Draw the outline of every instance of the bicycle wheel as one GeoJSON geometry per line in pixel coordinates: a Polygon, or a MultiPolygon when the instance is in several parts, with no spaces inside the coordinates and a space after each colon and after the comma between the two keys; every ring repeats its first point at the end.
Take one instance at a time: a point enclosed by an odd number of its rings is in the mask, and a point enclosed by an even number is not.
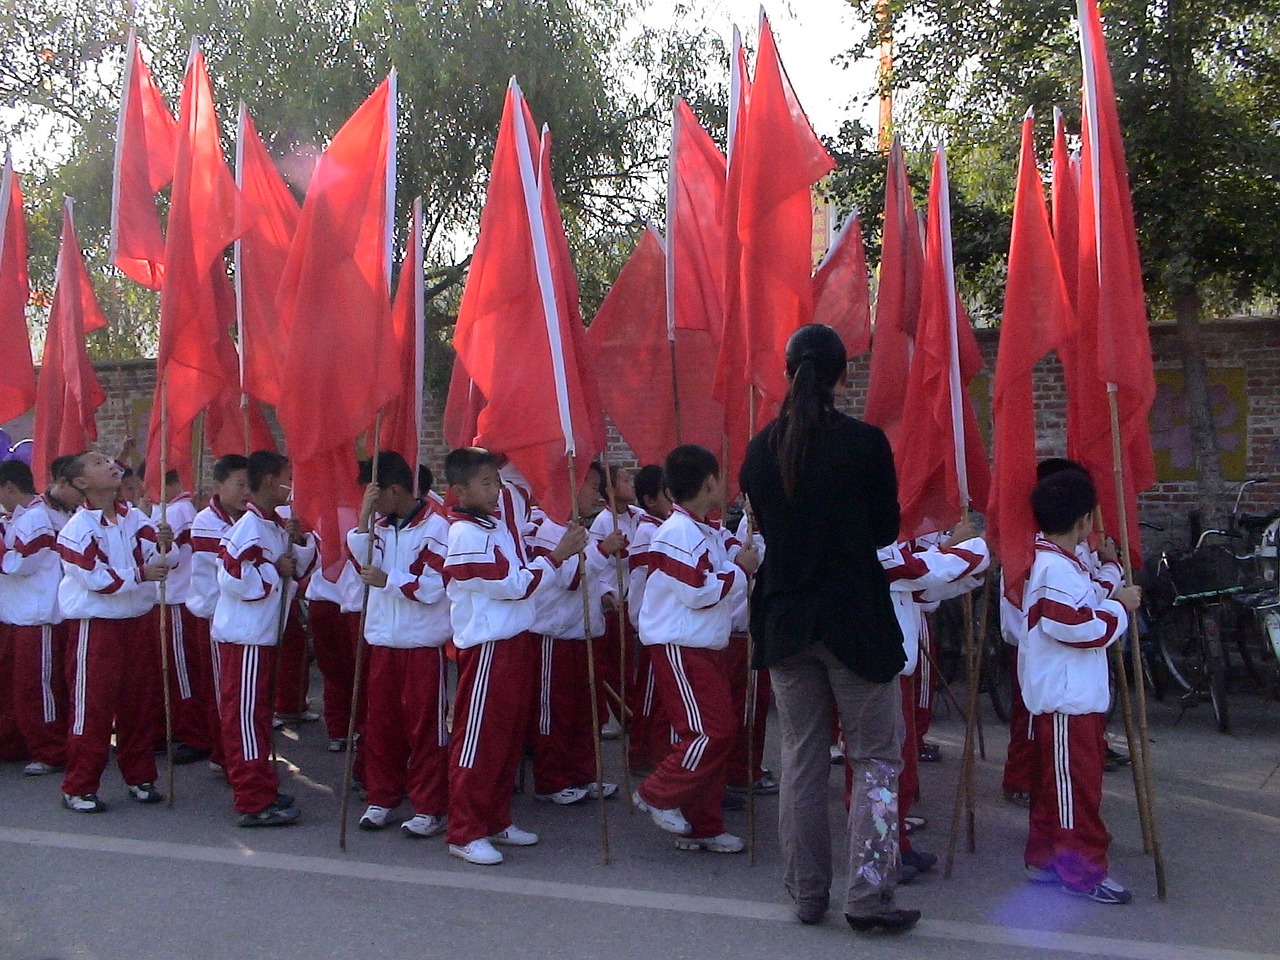
{"type": "Polygon", "coordinates": [[[997,637],[994,644],[988,641],[984,649],[983,675],[988,694],[993,710],[1001,722],[1008,723],[1012,713],[1012,673],[1007,651],[1015,649],[1006,645],[997,637]]]}
{"type": "Polygon", "coordinates": [[[1169,607],[1153,625],[1153,631],[1162,661],[1174,683],[1186,693],[1205,690],[1206,680],[1201,650],[1200,635],[1201,627],[1195,612],[1188,606],[1169,607]]]}
{"type": "Polygon", "coordinates": [[[1218,730],[1223,733],[1229,732],[1229,712],[1227,696],[1227,649],[1216,618],[1213,614],[1206,614],[1203,619],[1204,635],[1204,658],[1210,698],[1218,730]]]}

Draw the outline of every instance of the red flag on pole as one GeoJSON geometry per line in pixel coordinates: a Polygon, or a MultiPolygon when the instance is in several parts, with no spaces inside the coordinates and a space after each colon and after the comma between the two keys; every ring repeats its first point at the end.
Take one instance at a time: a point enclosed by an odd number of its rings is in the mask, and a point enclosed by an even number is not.
{"type": "Polygon", "coordinates": [[[558,521],[570,515],[570,492],[564,480],[564,456],[576,452],[579,480],[584,477],[593,448],[594,427],[585,408],[573,337],[559,308],[565,294],[555,279],[536,170],[540,141],[514,78],[508,86],[478,238],[458,315],[453,343],[460,362],[488,402],[478,417],[477,442],[510,458],[521,470],[542,507],[558,521]]]}
{"type": "MultiPolygon", "coordinates": [[[[1080,243],[1078,306],[1080,333],[1078,351],[1083,377],[1116,392],[1124,468],[1130,548],[1135,563],[1142,561],[1136,495],[1156,482],[1149,430],[1149,412],[1156,393],[1142,275],[1125,158],[1112,79],[1096,0],[1078,0],[1084,78],[1080,204],[1080,243]]],[[[1109,408],[1105,423],[1097,415],[1100,404],[1088,398],[1078,411],[1083,423],[1076,435],[1082,445],[1081,456],[1096,480],[1106,528],[1118,531],[1120,510],[1113,485],[1102,481],[1112,466],[1109,408]]],[[[1097,385],[1085,383],[1088,394],[1096,394],[1097,385]]]]}
{"type": "Polygon", "coordinates": [[[239,357],[228,333],[236,321],[235,292],[221,260],[215,264],[211,273],[220,337],[216,349],[225,374],[223,390],[205,410],[203,442],[216,458],[226,454],[278,449],[277,445],[258,400],[242,394],[237,370],[239,357]]]}
{"type": "Polygon", "coordinates": [[[399,377],[404,387],[403,392],[385,409],[381,438],[381,449],[398,451],[411,466],[416,477],[420,456],[419,451],[423,422],[423,375],[425,324],[425,283],[422,226],[422,201],[420,197],[414,200],[410,235],[401,269],[391,315],[392,329],[398,347],[400,362],[399,377]]]}
{"type": "Polygon", "coordinates": [[[724,262],[724,210],[726,159],[683,99],[677,97],[674,104],[671,153],[669,158],[666,218],[667,249],[665,291],[668,337],[678,329],[710,330],[718,340],[723,326],[724,262]]]}
{"type": "Polygon", "coordinates": [[[135,33],[131,30],[128,38],[114,158],[109,259],[130,278],[151,289],[160,289],[164,278],[165,243],[154,196],[173,179],[179,129],[141,55],[135,33]]]}
{"type": "Polygon", "coordinates": [[[54,290],[37,388],[32,466],[35,477],[42,481],[47,478],[50,464],[58,455],[81,452],[97,439],[95,412],[106,399],[88,355],[85,338],[88,333],[106,326],[106,320],[96,300],[74,228],[70,198],[65,201],[54,290]]]}
{"type": "MultiPolygon", "coordinates": [[[[162,442],[168,445],[167,461],[189,489],[193,484],[189,437],[197,416],[224,391],[235,367],[224,316],[219,313],[215,289],[226,272],[224,250],[235,237],[236,188],[223,154],[211,87],[202,52],[193,44],[185,76],[179,114],[179,136],[165,252],[166,281],[161,294],[156,400],[153,406],[147,451],[148,462],[158,465],[162,442]],[[161,437],[161,391],[168,391],[168,437],[161,437]]],[[[151,494],[158,500],[162,482],[159,471],[151,470],[146,477],[151,494]]]]}
{"type": "Polygon", "coordinates": [[[289,340],[276,305],[276,297],[300,214],[300,208],[262,142],[247,108],[241,103],[237,136],[236,180],[239,191],[235,261],[236,326],[240,360],[239,381],[245,393],[273,406],[280,404],[283,355],[289,340]]]}
{"type": "Polygon", "coordinates": [[[814,309],[813,322],[830,326],[839,333],[850,358],[864,354],[870,347],[871,335],[869,278],[860,219],[856,212],[844,222],[814,276],[814,309]]]}
{"type": "Polygon", "coordinates": [[[903,415],[911,357],[911,343],[918,326],[923,278],[924,245],[916,209],[913,201],[900,139],[894,136],[888,159],[882,246],[868,387],[864,419],[885,431],[891,443],[895,444],[903,415]]]}
{"type": "Polygon", "coordinates": [[[313,173],[278,292],[277,307],[288,336],[278,414],[294,469],[294,513],[319,533],[326,570],[343,560],[345,534],[356,522],[362,491],[356,482],[355,441],[373,426],[377,413],[402,392],[398,347],[390,325],[391,238],[395,180],[396,76],[394,70],[337,133],[320,158],[313,173]]]}
{"type": "Polygon", "coordinates": [[[7,155],[0,179],[0,424],[26,412],[36,401],[36,383],[29,333],[26,321],[26,308],[30,295],[27,264],[27,244],[22,191],[10,159],[7,155]]]}
{"type": "Polygon", "coordinates": [[[1036,364],[1061,343],[1069,323],[1070,303],[1057,258],[1035,154],[1032,112],[1023,121],[1021,153],[1013,216],[1006,291],[996,367],[994,395],[994,463],[990,495],[986,510],[988,539],[1004,566],[1005,595],[1020,607],[1023,589],[1032,564],[1037,527],[1028,498],[1036,482],[1036,422],[1033,395],[1033,371],[1036,364]]]}
{"type": "Polygon", "coordinates": [[[446,443],[452,448],[474,445],[477,432],[478,415],[488,403],[467,372],[459,356],[455,355],[443,418],[443,431],[446,443]]]}
{"type": "Polygon", "coordinates": [[[930,193],[921,310],[904,407],[911,424],[910,434],[899,430],[895,450],[902,510],[901,537],[908,539],[954,527],[971,504],[985,506],[989,498],[989,468],[967,386],[983,365],[974,333],[956,292],[951,237],[949,190],[944,148],[940,145],[935,155],[930,193]]]}
{"type": "Polygon", "coordinates": [[[812,187],[835,166],[806,118],[783,67],[767,17],[762,15],[759,52],[746,115],[738,128],[729,170],[726,225],[725,326],[717,368],[716,397],[725,405],[729,450],[728,477],[735,477],[749,439],[748,383],[758,392],[756,427],[762,426],[774,416],[786,393],[785,345],[792,332],[813,319],[812,248],[813,224],[812,187]]]}

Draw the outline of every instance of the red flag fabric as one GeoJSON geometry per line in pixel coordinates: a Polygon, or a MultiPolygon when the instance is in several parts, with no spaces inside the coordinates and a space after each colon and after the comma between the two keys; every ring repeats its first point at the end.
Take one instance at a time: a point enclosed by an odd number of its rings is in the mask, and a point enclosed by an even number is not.
{"type": "Polygon", "coordinates": [[[814,307],[813,322],[831,326],[839,333],[850,358],[859,356],[869,350],[871,338],[869,277],[860,219],[856,214],[846,220],[814,276],[814,307]]]}
{"type": "Polygon", "coordinates": [[[443,431],[446,442],[453,449],[475,444],[478,416],[488,403],[467,372],[459,357],[455,355],[443,418],[443,431]]]}
{"type": "Polygon", "coordinates": [[[118,119],[114,162],[109,259],[127,276],[146,287],[160,289],[164,279],[165,243],[154,196],[173,179],[179,129],[142,56],[135,34],[130,30],[126,51],[121,103],[118,119]]]}
{"type": "Polygon", "coordinates": [[[557,282],[537,175],[539,148],[537,133],[514,78],[508,86],[479,234],[461,303],[453,342],[460,362],[488,402],[478,416],[476,442],[511,459],[524,475],[541,506],[552,518],[563,521],[571,513],[571,492],[564,460],[568,449],[577,450],[578,484],[585,476],[594,445],[595,426],[585,407],[576,340],[560,307],[571,297],[563,279],[557,282]]]}
{"type": "Polygon", "coordinates": [[[740,121],[729,171],[726,223],[725,324],[718,361],[716,396],[725,406],[729,448],[728,477],[736,478],[752,425],[758,429],[774,417],[786,393],[785,346],[790,334],[813,317],[812,248],[813,225],[812,186],[834,169],[834,163],[812,129],[785,73],[767,17],[762,16],[759,52],[744,122],[740,121]],[[749,413],[750,397],[746,384],[754,386],[758,400],[753,418],[749,413]]]}
{"type": "Polygon", "coordinates": [[[238,355],[228,333],[236,319],[235,292],[227,275],[224,260],[218,259],[211,270],[211,281],[214,293],[220,336],[216,347],[219,360],[225,373],[223,390],[205,410],[203,443],[216,457],[232,453],[246,454],[258,450],[277,450],[277,444],[263,413],[261,405],[255,398],[241,394],[237,372],[238,355]],[[242,410],[241,401],[247,401],[242,410]]]}
{"type": "Polygon", "coordinates": [[[236,181],[240,192],[237,213],[238,238],[235,249],[238,341],[242,359],[242,387],[246,393],[274,407],[280,404],[284,351],[289,341],[276,305],[276,297],[300,214],[300,207],[276,167],[261,140],[246,106],[241,105],[237,141],[236,181]]]}
{"type": "Polygon", "coordinates": [[[902,539],[910,539],[953,527],[972,503],[980,508],[988,502],[990,481],[988,463],[967,386],[983,365],[974,333],[956,293],[951,251],[949,193],[944,151],[940,146],[935,156],[930,193],[921,310],[905,401],[905,416],[910,416],[911,432],[899,431],[894,451],[898,469],[902,539]]]}
{"type": "Polygon", "coordinates": [[[342,126],[322,155],[312,175],[277,297],[277,309],[288,335],[278,416],[294,468],[294,513],[320,535],[324,567],[331,572],[343,559],[346,533],[355,522],[362,493],[356,481],[355,443],[375,422],[376,414],[402,392],[398,347],[390,325],[391,212],[394,206],[396,106],[394,71],[342,126]]]}
{"type": "Polygon", "coordinates": [[[382,449],[396,451],[406,458],[416,478],[423,416],[423,363],[425,296],[424,256],[422,233],[422,200],[418,197],[414,202],[411,228],[391,313],[392,330],[398,347],[400,366],[398,375],[405,389],[385,410],[380,445],[382,449]]]}
{"type": "MultiPolygon", "coordinates": [[[[1071,154],[1067,144],[1064,118],[1055,108],[1055,131],[1051,171],[1051,210],[1055,249],[1072,309],[1068,324],[1057,350],[1063,369],[1067,398],[1067,456],[1082,462],[1082,442],[1075,432],[1081,430],[1087,418],[1081,416],[1086,394],[1078,352],[1081,340],[1079,321],[1077,313],[1080,246],[1079,229],[1079,158],[1071,154]]],[[[1105,403],[1105,396],[1097,395],[1094,402],[1100,399],[1105,403]]]]}
{"type": "Polygon", "coordinates": [[[45,482],[52,460],[63,454],[81,452],[97,439],[95,412],[106,399],[88,355],[85,338],[88,333],[106,326],[106,320],[95,297],[74,227],[71,199],[65,202],[54,290],[37,388],[32,468],[38,483],[45,482]]]}
{"type": "Polygon", "coordinates": [[[709,330],[718,339],[723,328],[724,262],[724,212],[726,159],[685,101],[677,96],[673,112],[672,146],[668,165],[666,291],[668,337],[676,329],[709,330]]]}
{"type": "Polygon", "coordinates": [[[226,265],[223,251],[235,237],[236,186],[224,159],[210,83],[202,51],[193,46],[185,75],[179,114],[180,129],[165,249],[166,281],[161,293],[156,399],[152,411],[147,450],[149,492],[158,500],[161,488],[161,446],[166,444],[168,469],[176,469],[186,489],[194,487],[190,437],[196,417],[226,389],[229,374],[234,376],[234,359],[228,369],[229,334],[225,324],[226,316],[218,310],[216,286],[225,282],[226,265]],[[167,436],[163,434],[161,392],[167,392],[168,415],[167,436]]]}
{"type": "Polygon", "coordinates": [[[1098,384],[1114,386],[1118,406],[1131,555],[1135,563],[1141,563],[1141,543],[1136,496],[1156,481],[1149,429],[1149,413],[1156,393],[1145,300],[1129,183],[1113,83],[1096,0],[1078,0],[1084,75],[1078,291],[1080,330],[1077,351],[1086,398],[1076,409],[1082,425],[1073,432],[1081,445],[1081,457],[1096,482],[1107,530],[1119,531],[1119,503],[1113,484],[1105,481],[1112,467],[1109,406],[1097,401],[1098,384]]]}
{"type": "Polygon", "coordinates": [[[1069,323],[1070,303],[1057,258],[1035,153],[1032,115],[1029,111],[1023,125],[1019,173],[1014,205],[1006,291],[997,358],[994,394],[994,462],[990,495],[985,512],[987,520],[986,536],[1004,566],[1005,595],[1019,607],[1033,560],[1037,527],[1028,499],[1036,481],[1036,422],[1033,395],[1033,369],[1038,362],[1061,343],[1069,323]]]}
{"type": "Polygon", "coordinates": [[[887,169],[884,224],[868,387],[864,419],[883,430],[895,446],[904,411],[905,397],[910,367],[911,343],[918,326],[923,278],[924,245],[916,209],[913,202],[901,141],[895,136],[890,149],[887,169]]]}
{"type": "Polygon", "coordinates": [[[30,295],[27,264],[27,244],[22,191],[10,160],[7,156],[0,178],[0,424],[26,412],[36,401],[36,381],[26,317],[26,308],[30,295]]]}

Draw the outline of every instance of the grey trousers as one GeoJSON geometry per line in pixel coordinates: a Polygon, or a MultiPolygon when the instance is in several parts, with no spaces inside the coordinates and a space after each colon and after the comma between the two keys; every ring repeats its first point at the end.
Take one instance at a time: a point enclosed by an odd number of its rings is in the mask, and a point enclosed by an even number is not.
{"type": "Polygon", "coordinates": [[[848,883],[844,911],[851,916],[869,916],[891,909],[900,859],[897,808],[898,779],[901,768],[904,725],[898,680],[882,684],[869,682],[847,669],[820,643],[769,668],[779,711],[782,738],[779,831],[785,866],[785,884],[793,899],[798,903],[828,903],[833,874],[828,811],[831,773],[830,754],[833,703],[837,706],[844,737],[846,756],[853,769],[853,792],[847,822],[848,846],[848,883]]]}

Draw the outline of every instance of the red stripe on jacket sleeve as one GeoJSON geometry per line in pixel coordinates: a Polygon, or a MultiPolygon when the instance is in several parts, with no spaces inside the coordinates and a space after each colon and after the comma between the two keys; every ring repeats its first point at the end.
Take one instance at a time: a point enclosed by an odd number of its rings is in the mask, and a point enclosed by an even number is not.
{"type": "Polygon", "coordinates": [[[659,551],[652,551],[650,555],[649,565],[652,572],[661,571],[672,578],[694,588],[702,588],[706,582],[706,576],[712,569],[709,557],[704,553],[700,558],[696,567],[685,563],[659,551]]]}
{"type": "Polygon", "coordinates": [[[1101,621],[1106,628],[1105,634],[1100,639],[1079,643],[1071,643],[1063,641],[1064,645],[1084,649],[1105,647],[1113,637],[1118,620],[1108,612],[1087,607],[1074,608],[1044,596],[1035,602],[1028,612],[1028,630],[1035,628],[1044,619],[1069,627],[1083,626],[1096,618],[1101,621]]]}

